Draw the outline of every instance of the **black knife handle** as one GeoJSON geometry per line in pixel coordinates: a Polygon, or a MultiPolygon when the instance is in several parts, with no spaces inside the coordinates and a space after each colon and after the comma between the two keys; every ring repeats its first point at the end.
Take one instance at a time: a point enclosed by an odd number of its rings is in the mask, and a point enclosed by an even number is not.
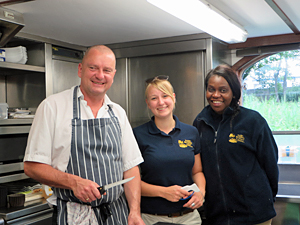
{"type": "Polygon", "coordinates": [[[101,187],[98,187],[98,189],[101,195],[103,195],[106,191],[103,186],[99,186],[101,187]]]}

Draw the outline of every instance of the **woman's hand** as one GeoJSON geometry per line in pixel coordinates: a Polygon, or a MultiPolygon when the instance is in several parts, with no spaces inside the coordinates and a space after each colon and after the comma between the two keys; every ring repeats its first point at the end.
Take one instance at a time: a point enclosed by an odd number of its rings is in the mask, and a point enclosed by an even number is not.
{"type": "Polygon", "coordinates": [[[194,209],[196,209],[202,206],[204,201],[204,197],[202,193],[200,192],[195,192],[192,196],[190,200],[184,205],[182,206],[184,207],[194,209]]]}
{"type": "Polygon", "coordinates": [[[185,198],[189,196],[189,192],[185,190],[183,190],[181,186],[175,185],[164,188],[164,192],[163,197],[169,201],[174,202],[178,202],[181,198],[185,198]]]}

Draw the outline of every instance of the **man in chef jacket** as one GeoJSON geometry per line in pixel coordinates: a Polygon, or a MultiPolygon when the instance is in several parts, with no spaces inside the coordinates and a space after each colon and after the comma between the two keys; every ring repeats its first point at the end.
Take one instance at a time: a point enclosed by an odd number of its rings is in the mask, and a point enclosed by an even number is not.
{"type": "Polygon", "coordinates": [[[114,53],[107,46],[100,45],[89,48],[78,67],[78,75],[81,79],[81,85],[48,97],[39,105],[29,134],[27,146],[24,158],[24,171],[30,177],[53,188],[54,194],[47,200],[54,206],[53,224],[127,224],[131,225],[144,224],[140,215],[140,208],[141,184],[138,166],[143,160],[125,112],[118,104],[111,102],[106,94],[107,90],[111,87],[116,70],[116,61],[114,53]],[[97,187],[135,176],[134,179],[124,184],[107,189],[105,194],[101,195],[97,187]]]}

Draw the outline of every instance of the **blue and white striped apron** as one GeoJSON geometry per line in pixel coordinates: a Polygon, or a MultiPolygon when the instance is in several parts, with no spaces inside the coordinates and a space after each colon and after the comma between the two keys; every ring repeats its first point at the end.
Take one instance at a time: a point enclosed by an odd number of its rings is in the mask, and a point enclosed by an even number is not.
{"type": "MultiPolygon", "coordinates": [[[[117,118],[110,106],[108,112],[111,118],[101,118],[81,120],[80,105],[80,98],[77,97],[77,91],[80,86],[74,87],[73,100],[72,138],[70,158],[67,168],[65,172],[76,175],[86,179],[92,180],[101,186],[107,184],[123,179],[123,173],[121,135],[121,129],[117,118]]],[[[106,195],[102,195],[102,198],[96,200],[91,203],[99,224],[119,225],[123,225],[127,224],[128,210],[122,185],[108,189],[106,195]],[[110,203],[112,214],[104,224],[101,219],[99,206],[103,203],[110,203]]],[[[59,225],[63,225],[67,224],[67,202],[70,201],[85,204],[75,197],[73,191],[66,189],[54,188],[54,192],[57,197],[57,202],[58,216],[57,221],[59,225]]]]}

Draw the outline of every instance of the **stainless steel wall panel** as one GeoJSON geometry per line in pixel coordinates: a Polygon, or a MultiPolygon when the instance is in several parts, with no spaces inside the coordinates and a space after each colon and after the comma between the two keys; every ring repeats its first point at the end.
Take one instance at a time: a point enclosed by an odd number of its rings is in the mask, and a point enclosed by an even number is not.
{"type": "Polygon", "coordinates": [[[128,89],[125,87],[128,87],[128,76],[127,63],[127,59],[125,58],[121,58],[123,59],[117,59],[116,64],[116,71],[117,69],[114,79],[114,81],[111,87],[107,92],[107,94],[112,101],[117,103],[122,106],[127,113],[128,113],[128,89]]]}
{"type": "Polygon", "coordinates": [[[1,76],[1,69],[0,72],[0,103],[5,103],[6,101],[6,87],[5,80],[5,76],[1,76]]]}
{"type": "Polygon", "coordinates": [[[227,44],[224,43],[217,39],[213,38],[211,39],[212,43],[212,51],[211,49],[212,57],[212,68],[214,68],[218,66],[220,64],[226,64],[231,65],[232,60],[231,59],[231,51],[227,49],[227,44]]]}
{"type": "Polygon", "coordinates": [[[70,62],[66,61],[56,60],[52,59],[52,72],[53,78],[52,76],[53,82],[52,80],[53,93],[51,94],[57,93],[70,88],[73,86],[81,84],[80,83],[80,79],[78,76],[78,62],[70,62]]]}
{"type": "Polygon", "coordinates": [[[201,39],[199,40],[192,40],[176,42],[168,43],[158,43],[154,45],[135,46],[122,48],[120,49],[114,49],[117,58],[128,57],[132,57],[143,56],[159,54],[174,53],[186,51],[206,50],[206,41],[205,39],[201,39]]]}
{"type": "Polygon", "coordinates": [[[46,49],[47,53],[52,57],[46,57],[46,64],[47,74],[47,81],[50,85],[48,91],[47,89],[47,94],[52,94],[60,92],[80,84],[80,79],[78,76],[78,66],[82,59],[83,55],[83,51],[74,50],[57,46],[47,46],[46,49]],[[47,65],[51,65],[49,71],[47,65]]]}
{"type": "Polygon", "coordinates": [[[10,108],[14,107],[23,108],[36,108],[45,97],[45,77],[43,73],[34,73],[32,72],[27,74],[21,75],[15,75],[7,76],[7,102],[10,108]]]}
{"type": "Polygon", "coordinates": [[[46,43],[45,46],[45,81],[46,93],[46,97],[51,96],[49,95],[53,94],[53,76],[52,65],[52,45],[46,43]]]}
{"type": "Polygon", "coordinates": [[[159,54],[174,53],[186,51],[197,51],[206,49],[206,41],[211,39],[210,35],[203,33],[200,34],[186,35],[171,37],[146,40],[129,42],[112,44],[108,45],[115,53],[117,58],[133,57],[144,56],[154,54],[159,54]]]}
{"type": "Polygon", "coordinates": [[[45,44],[41,43],[40,44],[30,45],[26,47],[28,59],[26,63],[26,64],[31,65],[39,66],[44,67],[45,67],[45,44]]]}
{"type": "Polygon", "coordinates": [[[158,75],[168,75],[170,81],[173,85],[177,100],[174,114],[178,116],[181,121],[186,123],[191,124],[196,116],[202,109],[204,106],[204,94],[203,85],[204,75],[203,71],[204,67],[203,62],[205,51],[198,51],[196,52],[192,52],[171,54],[148,56],[144,57],[130,58],[129,65],[129,84],[130,120],[133,127],[137,126],[149,120],[151,114],[146,105],[144,93],[145,89],[145,81],[147,78],[154,77],[158,75]]]}

